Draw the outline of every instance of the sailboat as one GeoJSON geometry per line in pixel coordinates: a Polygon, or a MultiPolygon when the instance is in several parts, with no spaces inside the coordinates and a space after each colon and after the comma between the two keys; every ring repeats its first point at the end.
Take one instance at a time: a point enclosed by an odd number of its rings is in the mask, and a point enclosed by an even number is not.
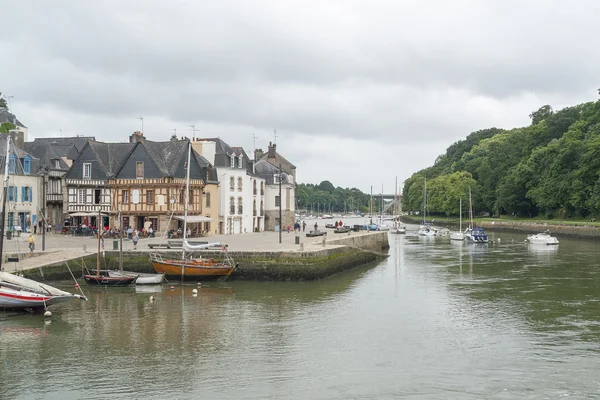
{"type": "Polygon", "coordinates": [[[182,280],[188,278],[190,279],[227,278],[238,266],[233,260],[227,251],[227,246],[217,242],[204,244],[194,245],[190,244],[187,240],[187,219],[189,200],[189,188],[190,176],[191,154],[192,146],[190,141],[188,148],[187,169],[185,199],[182,255],[181,259],[164,259],[159,252],[150,253],[150,259],[156,272],[170,276],[179,276],[182,280]],[[213,248],[221,246],[224,256],[222,261],[210,258],[186,258],[186,252],[192,252],[196,250],[213,248]]]}
{"type": "Polygon", "coordinates": [[[84,274],[83,277],[86,283],[91,285],[112,286],[126,286],[135,283],[139,276],[119,276],[117,277],[109,275],[108,271],[101,271],[100,266],[101,242],[102,230],[100,222],[101,216],[102,216],[100,210],[97,216],[98,220],[96,224],[98,228],[98,240],[97,263],[97,269],[96,274],[84,274]]]}
{"type": "Polygon", "coordinates": [[[11,274],[2,270],[3,253],[3,242],[6,211],[6,203],[9,173],[8,175],[8,162],[10,154],[10,136],[7,135],[3,189],[2,210],[0,218],[0,309],[41,311],[46,309],[49,306],[58,303],[74,299],[87,300],[86,296],[71,293],[56,288],[30,279],[11,274]]]}
{"type": "Polygon", "coordinates": [[[426,179],[425,177],[424,188],[424,193],[423,216],[423,224],[422,224],[417,232],[417,235],[422,236],[426,236],[430,237],[432,236],[436,236],[437,233],[435,229],[430,226],[426,221],[427,194],[427,190],[426,179]]]}
{"type": "Polygon", "coordinates": [[[391,234],[405,234],[406,232],[406,228],[402,223],[401,225],[398,206],[398,192],[397,177],[396,179],[395,195],[394,202],[394,223],[393,227],[390,231],[391,234]]]}
{"type": "Polygon", "coordinates": [[[468,241],[472,243],[488,243],[488,238],[483,228],[479,227],[475,228],[473,226],[473,220],[472,201],[471,190],[469,187],[469,226],[465,232],[465,236],[468,241]]]}
{"type": "MultiPolygon", "coordinates": [[[[123,250],[122,241],[122,233],[120,236],[119,261],[119,270],[111,270],[107,271],[109,277],[113,277],[117,278],[122,277],[137,277],[137,280],[135,282],[136,285],[152,285],[152,284],[156,285],[160,284],[164,281],[165,275],[164,273],[158,273],[154,274],[150,273],[141,273],[123,270],[123,256],[122,252],[123,250]]],[[[119,213],[119,221],[122,221],[121,214],[121,210],[119,213]]]]}
{"type": "Polygon", "coordinates": [[[451,233],[450,238],[451,240],[462,241],[465,239],[465,234],[462,230],[462,199],[459,199],[459,231],[451,233]]]}

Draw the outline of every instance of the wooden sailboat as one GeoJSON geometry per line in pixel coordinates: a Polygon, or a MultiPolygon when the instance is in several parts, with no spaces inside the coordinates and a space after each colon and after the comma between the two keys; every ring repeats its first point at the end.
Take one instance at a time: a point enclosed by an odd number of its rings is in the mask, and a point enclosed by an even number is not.
{"type": "MultiPolygon", "coordinates": [[[[108,270],[108,276],[116,278],[121,277],[137,277],[137,280],[135,282],[136,285],[154,284],[156,285],[160,284],[164,281],[165,275],[164,273],[158,273],[154,274],[148,273],[141,273],[123,270],[123,239],[120,233],[119,263],[119,270],[108,270]]],[[[121,211],[119,211],[119,221],[122,221],[121,215],[121,211]]]]}
{"type": "Polygon", "coordinates": [[[39,282],[12,274],[3,270],[3,242],[6,211],[6,201],[9,175],[8,170],[10,151],[10,136],[7,135],[3,189],[2,210],[0,218],[0,309],[39,311],[43,311],[49,306],[53,304],[73,299],[88,300],[84,295],[73,294],[39,282]]]}
{"type": "Polygon", "coordinates": [[[184,216],[183,239],[183,247],[181,259],[164,259],[159,252],[150,253],[150,259],[156,272],[170,276],[179,276],[182,280],[187,279],[193,279],[197,280],[213,278],[222,278],[226,279],[237,267],[227,251],[227,246],[223,246],[219,243],[212,243],[196,245],[190,244],[187,240],[187,219],[189,200],[189,188],[190,176],[191,154],[192,147],[190,142],[188,148],[187,168],[184,216]],[[210,247],[221,247],[224,255],[222,261],[210,258],[186,258],[186,251],[191,252],[196,250],[212,248],[210,247]]]}
{"type": "Polygon", "coordinates": [[[108,271],[101,271],[100,266],[101,243],[102,229],[100,222],[101,216],[101,211],[99,211],[96,224],[98,232],[97,255],[97,269],[96,274],[84,274],[83,277],[86,283],[91,285],[112,286],[126,286],[135,283],[139,276],[125,276],[113,277],[109,275],[108,271]]]}

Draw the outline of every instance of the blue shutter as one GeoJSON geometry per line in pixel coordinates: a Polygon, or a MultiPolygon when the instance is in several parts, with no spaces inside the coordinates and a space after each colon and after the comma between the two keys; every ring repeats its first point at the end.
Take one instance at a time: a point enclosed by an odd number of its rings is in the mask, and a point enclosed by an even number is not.
{"type": "Polygon", "coordinates": [[[23,202],[27,201],[26,188],[27,187],[23,186],[21,192],[22,192],[21,195],[21,201],[23,202]]]}

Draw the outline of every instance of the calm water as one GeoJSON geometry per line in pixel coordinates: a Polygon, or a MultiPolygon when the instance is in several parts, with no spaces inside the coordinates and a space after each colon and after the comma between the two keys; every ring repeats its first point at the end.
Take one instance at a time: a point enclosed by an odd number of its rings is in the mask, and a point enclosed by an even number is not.
{"type": "Polygon", "coordinates": [[[559,248],[531,247],[523,244],[524,235],[496,233],[502,240],[500,245],[457,244],[445,239],[390,235],[390,259],[317,283],[233,283],[200,287],[197,297],[191,293],[195,286],[166,286],[154,293],[128,289],[106,290],[83,287],[91,301],[56,306],[50,324],[38,316],[0,316],[0,399],[36,399],[237,398],[252,399],[380,399],[402,397],[413,399],[523,399],[588,398],[600,396],[600,252],[596,243],[562,239],[559,248]]]}

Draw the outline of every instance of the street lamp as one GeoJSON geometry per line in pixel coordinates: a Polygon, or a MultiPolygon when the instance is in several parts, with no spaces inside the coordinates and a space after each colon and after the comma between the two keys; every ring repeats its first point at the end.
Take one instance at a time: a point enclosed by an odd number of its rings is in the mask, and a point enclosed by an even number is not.
{"type": "Polygon", "coordinates": [[[48,167],[44,166],[38,171],[38,175],[42,177],[42,251],[45,251],[45,244],[46,222],[46,184],[48,173],[48,167]]]}
{"type": "Polygon", "coordinates": [[[279,166],[278,182],[279,180],[279,242],[281,245],[282,241],[282,231],[283,227],[282,214],[282,179],[287,178],[287,174],[283,173],[281,163],[279,166]]]}

